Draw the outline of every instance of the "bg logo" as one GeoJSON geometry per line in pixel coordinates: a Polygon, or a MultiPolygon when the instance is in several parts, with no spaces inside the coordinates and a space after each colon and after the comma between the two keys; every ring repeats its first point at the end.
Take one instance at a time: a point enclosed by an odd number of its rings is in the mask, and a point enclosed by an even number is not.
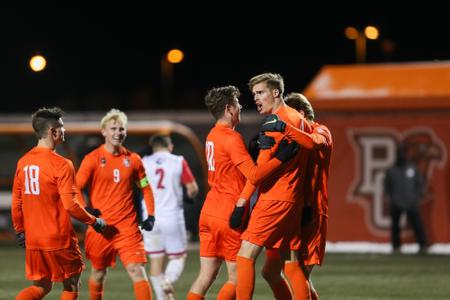
{"type": "MultiPolygon", "coordinates": [[[[355,153],[355,178],[350,188],[348,197],[349,201],[357,203],[365,208],[366,223],[371,231],[377,235],[386,235],[390,226],[390,220],[387,203],[384,199],[384,193],[383,182],[386,169],[392,165],[396,159],[396,146],[400,143],[406,147],[408,154],[416,163],[425,180],[425,190],[429,189],[429,184],[435,167],[443,168],[447,158],[447,150],[443,142],[439,139],[431,128],[423,127],[419,128],[413,128],[403,132],[399,132],[393,129],[383,128],[350,129],[347,133],[355,153]]],[[[431,197],[422,200],[428,201],[432,201],[431,197]]],[[[405,220],[402,220],[403,226],[405,225],[405,220]]],[[[430,193],[425,192],[426,195],[430,193]]]]}

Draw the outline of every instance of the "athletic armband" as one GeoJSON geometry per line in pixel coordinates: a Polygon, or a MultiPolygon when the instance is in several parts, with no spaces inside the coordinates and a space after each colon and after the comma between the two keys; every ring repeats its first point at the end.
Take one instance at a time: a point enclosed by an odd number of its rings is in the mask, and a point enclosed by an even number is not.
{"type": "Polygon", "coordinates": [[[140,187],[143,188],[149,185],[149,181],[148,181],[147,177],[143,177],[145,178],[140,179],[140,187]]]}

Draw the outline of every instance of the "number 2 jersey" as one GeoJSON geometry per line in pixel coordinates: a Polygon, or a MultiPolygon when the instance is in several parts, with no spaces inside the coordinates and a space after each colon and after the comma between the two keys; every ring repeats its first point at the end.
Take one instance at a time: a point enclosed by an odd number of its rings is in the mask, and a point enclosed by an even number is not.
{"type": "Polygon", "coordinates": [[[25,232],[26,242],[26,248],[30,250],[45,250],[49,251],[69,248],[72,241],[77,241],[71,221],[71,216],[86,224],[91,224],[95,223],[95,217],[87,213],[79,202],[80,194],[75,182],[75,171],[71,161],[61,156],[51,149],[42,147],[35,147],[25,154],[18,162],[14,180],[12,198],[12,205],[11,209],[14,228],[16,232],[25,232]]]}
{"type": "Polygon", "coordinates": [[[145,174],[145,170],[139,155],[130,151],[124,147],[121,147],[119,154],[115,155],[106,150],[105,145],[102,145],[86,155],[81,164],[77,174],[77,183],[81,190],[89,185],[89,198],[91,206],[101,211],[101,217],[106,220],[107,224],[114,226],[121,232],[132,231],[136,230],[138,225],[137,220],[137,214],[134,206],[133,195],[133,189],[137,183],[142,190],[145,199],[149,214],[154,215],[154,203],[152,191],[145,174]]]}
{"type": "Polygon", "coordinates": [[[155,200],[155,215],[157,219],[162,218],[171,218],[183,209],[183,185],[193,182],[194,178],[192,172],[183,156],[175,155],[165,151],[158,151],[151,155],[145,156],[142,159],[146,172],[148,178],[151,184],[155,200]]]}

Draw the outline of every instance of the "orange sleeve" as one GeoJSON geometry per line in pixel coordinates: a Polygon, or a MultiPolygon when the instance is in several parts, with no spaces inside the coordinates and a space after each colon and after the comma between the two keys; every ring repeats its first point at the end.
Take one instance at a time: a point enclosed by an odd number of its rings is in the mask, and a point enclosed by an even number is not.
{"type": "Polygon", "coordinates": [[[59,193],[64,207],[68,212],[71,216],[84,223],[89,225],[93,224],[96,220],[96,218],[87,212],[81,205],[77,197],[80,193],[75,181],[75,172],[72,164],[73,163],[69,162],[60,167],[59,172],[60,170],[57,180],[57,184],[59,193]]]}
{"type": "Polygon", "coordinates": [[[78,198],[80,203],[83,207],[87,207],[87,203],[83,194],[83,190],[86,186],[89,181],[90,183],[90,179],[93,173],[94,166],[93,161],[90,157],[91,156],[85,156],[76,175],[76,182],[77,186],[79,189],[78,198]]]}
{"type": "Polygon", "coordinates": [[[255,165],[252,159],[244,161],[237,166],[240,171],[247,179],[252,185],[256,186],[264,179],[269,175],[278,167],[283,163],[279,160],[273,157],[269,162],[259,165],[255,165]]]}
{"type": "Polygon", "coordinates": [[[285,135],[307,149],[312,149],[317,146],[325,145],[327,144],[327,140],[326,139],[323,135],[314,133],[310,134],[295,127],[289,124],[287,124],[285,131],[285,135]]]}
{"type": "Polygon", "coordinates": [[[24,232],[23,216],[22,205],[22,194],[20,188],[20,179],[18,175],[19,169],[17,169],[16,172],[14,179],[12,194],[12,201],[11,212],[13,225],[14,229],[17,233],[22,232],[24,232]]]}
{"type": "Polygon", "coordinates": [[[138,186],[141,188],[149,217],[150,215],[154,216],[154,198],[152,189],[147,177],[146,176],[145,170],[144,166],[140,157],[136,155],[137,165],[138,181],[138,186]]]}
{"type": "Polygon", "coordinates": [[[247,180],[245,185],[241,193],[240,198],[242,198],[248,201],[251,197],[255,191],[256,189],[255,185],[254,185],[248,180],[247,180]]]}
{"type": "Polygon", "coordinates": [[[93,163],[90,155],[86,155],[83,159],[76,175],[76,181],[77,185],[81,191],[82,189],[86,187],[87,183],[90,182],[90,179],[93,173],[94,164],[93,163]]]}
{"type": "Polygon", "coordinates": [[[275,158],[268,160],[266,163],[255,165],[245,145],[241,136],[238,134],[232,137],[232,139],[229,144],[233,145],[230,149],[230,157],[233,163],[239,170],[253,185],[257,185],[266,177],[273,171],[283,163],[275,158]]]}

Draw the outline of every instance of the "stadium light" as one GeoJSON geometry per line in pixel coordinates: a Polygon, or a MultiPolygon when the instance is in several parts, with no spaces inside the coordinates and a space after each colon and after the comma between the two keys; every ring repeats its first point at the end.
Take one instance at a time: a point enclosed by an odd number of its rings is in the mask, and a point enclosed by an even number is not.
{"type": "Polygon", "coordinates": [[[173,64],[180,63],[184,58],[184,54],[182,50],[178,49],[172,49],[167,53],[166,58],[168,62],[173,64]]]}
{"type": "Polygon", "coordinates": [[[46,58],[41,55],[35,55],[30,59],[29,64],[29,65],[32,71],[37,72],[44,70],[47,64],[46,58]]]}
{"type": "Polygon", "coordinates": [[[170,50],[161,57],[161,78],[163,97],[168,104],[172,101],[174,85],[174,65],[179,63],[184,60],[184,54],[182,50],[174,48],[170,50]]]}
{"type": "Polygon", "coordinates": [[[355,45],[356,63],[366,63],[367,43],[367,39],[374,40],[378,39],[379,35],[379,29],[374,26],[366,26],[363,32],[362,31],[350,26],[345,29],[345,34],[346,38],[351,40],[355,40],[355,45]]]}

